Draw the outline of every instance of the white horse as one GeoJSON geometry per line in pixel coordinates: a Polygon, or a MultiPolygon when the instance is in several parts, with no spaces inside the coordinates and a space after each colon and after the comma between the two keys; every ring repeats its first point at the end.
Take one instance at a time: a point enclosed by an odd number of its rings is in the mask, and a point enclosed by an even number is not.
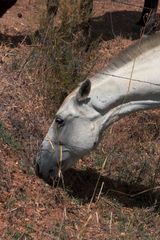
{"type": "Polygon", "coordinates": [[[137,111],[142,110],[158,108],[160,107],[160,32],[154,35],[141,40],[126,50],[115,59],[111,61],[109,65],[102,71],[97,74],[89,80],[84,81],[81,85],[67,97],[62,105],[59,109],[51,126],[47,134],[42,143],[42,145],[36,161],[37,169],[37,174],[49,183],[58,173],[62,172],[69,168],[81,157],[96,147],[100,140],[103,131],[114,122],[125,116],[137,111]]]}

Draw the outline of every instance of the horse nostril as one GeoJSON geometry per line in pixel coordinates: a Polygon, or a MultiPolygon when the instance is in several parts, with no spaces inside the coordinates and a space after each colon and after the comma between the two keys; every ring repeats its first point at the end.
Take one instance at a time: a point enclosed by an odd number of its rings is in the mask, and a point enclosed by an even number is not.
{"type": "Polygon", "coordinates": [[[37,162],[35,166],[35,171],[36,175],[40,178],[42,178],[42,175],[39,170],[39,164],[37,162]]]}

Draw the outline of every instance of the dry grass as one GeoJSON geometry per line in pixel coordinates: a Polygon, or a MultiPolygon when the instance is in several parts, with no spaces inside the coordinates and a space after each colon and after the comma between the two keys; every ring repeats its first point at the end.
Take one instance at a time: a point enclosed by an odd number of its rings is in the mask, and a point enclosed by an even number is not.
{"type": "MultiPolygon", "coordinates": [[[[2,56],[1,73],[0,117],[5,126],[0,133],[0,167],[1,171],[0,182],[0,238],[6,240],[24,239],[29,240],[71,239],[116,240],[122,239],[129,240],[159,240],[160,232],[160,217],[159,213],[160,200],[159,195],[160,177],[159,173],[160,167],[160,119],[158,110],[134,114],[120,121],[107,130],[99,147],[94,153],[81,159],[74,168],[65,173],[63,177],[64,183],[53,189],[35,176],[34,172],[29,171],[35,158],[38,147],[52,120],[53,114],[46,114],[50,109],[55,110],[60,102],[61,92],[70,92],[72,88],[88,74],[86,63],[91,60],[90,66],[94,65],[93,61],[95,53],[91,46],[90,53],[85,53],[85,46],[81,45],[84,41],[81,29],[75,30],[80,21],[76,16],[72,27],[68,26],[70,19],[66,18],[65,27],[65,35],[59,12],[55,20],[54,27],[49,29],[50,35],[44,36],[45,20],[42,21],[42,42],[35,42],[36,48],[32,53],[31,48],[23,43],[11,48],[7,44],[0,47],[0,51],[2,56]],[[55,95],[52,94],[51,105],[44,106],[45,97],[41,93],[45,79],[55,95]],[[6,144],[8,132],[14,138],[13,143],[17,142],[21,144],[22,148],[19,152],[12,150],[10,143],[6,144]],[[55,54],[60,71],[56,71],[51,54],[55,54]],[[78,71],[75,63],[76,56],[82,58],[77,60],[81,67],[78,71]],[[37,71],[36,76],[41,78],[34,80],[33,70],[37,71]],[[61,45],[65,50],[65,54],[61,56],[62,52],[61,45]],[[73,65],[70,69],[70,60],[73,65]],[[73,32],[76,39],[73,39],[73,32]],[[76,68],[77,73],[73,74],[76,68]],[[36,65],[35,69],[32,63],[36,65]],[[73,80],[75,81],[71,87],[73,80]]],[[[131,38],[127,39],[122,34],[113,39],[105,40],[97,50],[97,55],[103,56],[97,63],[94,71],[99,71],[104,63],[121,50],[132,43],[131,38]]],[[[109,1],[94,1],[95,15],[102,15],[106,11],[122,11],[124,15],[132,9],[128,6],[114,5],[109,1]]],[[[12,16],[6,16],[5,23],[12,27],[15,17],[14,11],[12,16]]],[[[120,14],[116,18],[116,25],[119,30],[120,14]]],[[[24,8],[26,1],[20,0],[20,9],[24,8]]],[[[129,24],[129,18],[122,25],[124,29],[129,24]]],[[[68,11],[74,11],[70,7],[68,11]]],[[[139,4],[138,0],[134,4],[139,4]]]]}
{"type": "Polygon", "coordinates": [[[89,31],[89,25],[88,21],[91,16],[91,12],[86,9],[82,9],[82,5],[85,5],[85,1],[80,0],[73,2],[74,1],[61,0],[60,3],[57,16],[53,16],[48,18],[46,14],[42,14],[40,26],[40,29],[37,33],[37,37],[34,37],[33,44],[35,47],[32,53],[32,64],[34,67],[33,71],[34,73],[34,78],[39,79],[41,85],[43,83],[48,95],[48,93],[53,101],[55,106],[60,104],[63,100],[77,85],[77,84],[85,79],[91,71],[98,57],[96,54],[99,40],[92,44],[89,43],[89,33],[84,31],[89,31]],[[89,45],[89,50],[87,49],[89,45]]]}

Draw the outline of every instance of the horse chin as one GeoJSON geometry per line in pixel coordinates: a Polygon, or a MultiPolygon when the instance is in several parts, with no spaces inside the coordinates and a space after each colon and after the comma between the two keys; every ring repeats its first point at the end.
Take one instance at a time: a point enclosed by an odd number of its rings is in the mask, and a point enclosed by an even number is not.
{"type": "Polygon", "coordinates": [[[54,181],[60,177],[63,172],[70,168],[74,163],[77,158],[76,158],[74,154],[72,156],[72,153],[67,149],[63,147],[61,153],[57,150],[59,149],[55,147],[55,152],[44,149],[42,150],[41,151],[37,156],[35,167],[35,171],[37,176],[43,179],[43,180],[51,185],[52,185],[54,181]]]}
{"type": "Polygon", "coordinates": [[[40,178],[41,178],[46,182],[50,184],[53,182],[53,178],[56,177],[58,170],[56,162],[56,157],[52,152],[43,149],[37,156],[35,167],[35,171],[37,176],[40,178]]]}

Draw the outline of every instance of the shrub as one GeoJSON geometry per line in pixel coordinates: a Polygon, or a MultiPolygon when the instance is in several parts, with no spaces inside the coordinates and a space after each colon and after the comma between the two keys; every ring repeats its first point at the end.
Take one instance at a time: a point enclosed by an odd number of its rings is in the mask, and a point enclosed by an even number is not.
{"type": "Polygon", "coordinates": [[[79,0],[61,0],[59,5],[58,14],[48,17],[46,13],[41,17],[40,26],[37,36],[33,41],[34,45],[36,46],[32,54],[32,58],[36,64],[34,68],[36,74],[36,78],[39,81],[44,83],[47,91],[47,93],[54,102],[54,105],[59,105],[68,93],[77,86],[77,83],[83,81],[88,75],[95,61],[96,55],[94,50],[98,43],[90,44],[89,42],[87,33],[85,36],[85,30],[89,30],[89,20],[91,16],[92,5],[93,1],[79,0]],[[89,51],[85,51],[87,50],[89,43],[90,45],[89,51]],[[86,6],[86,2],[91,3],[86,6]]]}

